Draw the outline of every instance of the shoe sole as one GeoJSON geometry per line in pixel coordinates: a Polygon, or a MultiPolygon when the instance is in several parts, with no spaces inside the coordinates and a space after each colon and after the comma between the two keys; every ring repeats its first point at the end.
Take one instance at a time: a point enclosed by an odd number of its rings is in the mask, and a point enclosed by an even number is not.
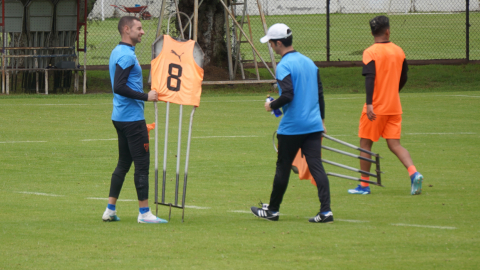
{"type": "Polygon", "coordinates": [[[422,191],[422,187],[423,177],[421,174],[418,178],[414,179],[413,186],[413,188],[411,192],[411,195],[420,195],[422,191]]]}
{"type": "Polygon", "coordinates": [[[169,222],[152,222],[138,221],[138,223],[145,224],[165,224],[169,222]]]}
{"type": "Polygon", "coordinates": [[[111,222],[120,221],[120,218],[116,217],[119,218],[117,219],[114,217],[112,217],[108,219],[103,219],[103,218],[101,219],[105,222],[111,222]]]}
{"type": "Polygon", "coordinates": [[[256,217],[262,219],[270,221],[278,221],[278,217],[277,215],[276,219],[270,219],[262,217],[259,216],[254,213],[253,210],[251,210],[252,214],[256,217]]]}
{"type": "Polygon", "coordinates": [[[309,219],[309,223],[318,223],[327,224],[334,223],[334,222],[333,218],[331,221],[322,222],[310,221],[309,219]]]}
{"type": "Polygon", "coordinates": [[[334,223],[334,221],[322,222],[309,221],[309,223],[314,223],[325,224],[329,224],[334,223]]]}
{"type": "Polygon", "coordinates": [[[349,194],[360,195],[367,195],[371,193],[365,193],[367,192],[361,193],[356,193],[358,192],[352,193],[353,192],[348,192],[349,194]]]}

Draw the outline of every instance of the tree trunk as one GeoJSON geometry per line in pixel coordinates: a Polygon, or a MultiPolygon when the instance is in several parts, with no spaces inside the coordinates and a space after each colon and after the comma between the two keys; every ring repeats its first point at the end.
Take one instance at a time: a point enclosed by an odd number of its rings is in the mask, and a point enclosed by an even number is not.
{"type": "MultiPolygon", "coordinates": [[[[223,68],[227,67],[227,55],[225,37],[225,18],[223,5],[217,0],[204,0],[198,11],[198,32],[197,41],[205,53],[205,58],[204,60],[205,66],[212,65],[223,68]]],[[[189,15],[192,15],[194,11],[194,0],[179,0],[179,10],[189,15]]],[[[187,19],[182,16],[182,24],[184,28],[187,23],[187,19]]],[[[188,26],[183,35],[188,39],[188,26]]],[[[192,38],[193,36],[193,26],[192,28],[192,38]]],[[[177,23],[177,30],[179,29],[177,23]]],[[[228,3],[230,1],[224,1],[228,3]]],[[[192,18],[192,24],[193,22],[193,16],[192,18]]]]}

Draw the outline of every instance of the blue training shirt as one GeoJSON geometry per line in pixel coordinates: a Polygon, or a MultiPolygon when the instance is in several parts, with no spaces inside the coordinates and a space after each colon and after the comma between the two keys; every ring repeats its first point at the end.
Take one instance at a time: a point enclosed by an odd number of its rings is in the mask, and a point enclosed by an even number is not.
{"type": "MultiPolygon", "coordinates": [[[[281,120],[276,134],[285,135],[296,135],[305,134],[323,131],[323,125],[320,113],[318,91],[318,83],[317,79],[318,69],[315,65],[312,60],[296,51],[285,54],[277,66],[276,73],[276,79],[282,81],[286,76],[291,75],[294,93],[293,100],[282,107],[284,115],[281,120]]],[[[281,86],[277,83],[280,95],[282,92],[281,86]]]]}
{"type": "MultiPolygon", "coordinates": [[[[143,93],[143,83],[142,70],[135,54],[135,47],[126,45],[121,43],[114,48],[111,54],[109,64],[109,69],[112,87],[113,92],[116,66],[118,64],[123,69],[133,66],[128,77],[127,84],[132,90],[143,93]]],[[[122,122],[130,122],[144,120],[144,101],[125,97],[114,93],[113,103],[112,120],[122,122]]]]}

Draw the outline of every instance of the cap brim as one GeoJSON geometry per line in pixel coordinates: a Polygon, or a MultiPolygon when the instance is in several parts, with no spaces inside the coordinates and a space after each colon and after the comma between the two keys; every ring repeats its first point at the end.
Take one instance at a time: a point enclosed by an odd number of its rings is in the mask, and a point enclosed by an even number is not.
{"type": "Polygon", "coordinates": [[[263,37],[260,39],[261,44],[262,43],[267,43],[270,39],[271,38],[267,35],[263,37]]]}

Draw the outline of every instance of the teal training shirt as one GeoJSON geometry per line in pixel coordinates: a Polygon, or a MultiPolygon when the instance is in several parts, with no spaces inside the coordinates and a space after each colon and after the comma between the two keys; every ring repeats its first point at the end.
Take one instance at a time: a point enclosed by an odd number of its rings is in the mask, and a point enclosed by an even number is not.
{"type": "MultiPolygon", "coordinates": [[[[294,96],[292,101],[282,107],[284,115],[280,122],[277,133],[281,135],[296,135],[305,134],[323,131],[323,126],[320,114],[318,91],[318,83],[317,79],[318,69],[315,65],[312,60],[298,52],[291,52],[285,54],[277,66],[276,73],[276,79],[282,81],[286,76],[290,75],[292,80],[294,96]]],[[[282,92],[281,86],[277,83],[280,95],[282,92]]]]}
{"type": "MultiPolygon", "coordinates": [[[[133,66],[128,77],[127,84],[132,90],[143,93],[143,83],[142,70],[135,54],[135,47],[127,45],[121,43],[115,47],[110,56],[109,69],[112,87],[113,92],[116,65],[118,64],[123,70],[133,66]]],[[[144,120],[144,101],[130,98],[123,96],[114,93],[113,103],[112,120],[122,122],[130,122],[144,120]]]]}

